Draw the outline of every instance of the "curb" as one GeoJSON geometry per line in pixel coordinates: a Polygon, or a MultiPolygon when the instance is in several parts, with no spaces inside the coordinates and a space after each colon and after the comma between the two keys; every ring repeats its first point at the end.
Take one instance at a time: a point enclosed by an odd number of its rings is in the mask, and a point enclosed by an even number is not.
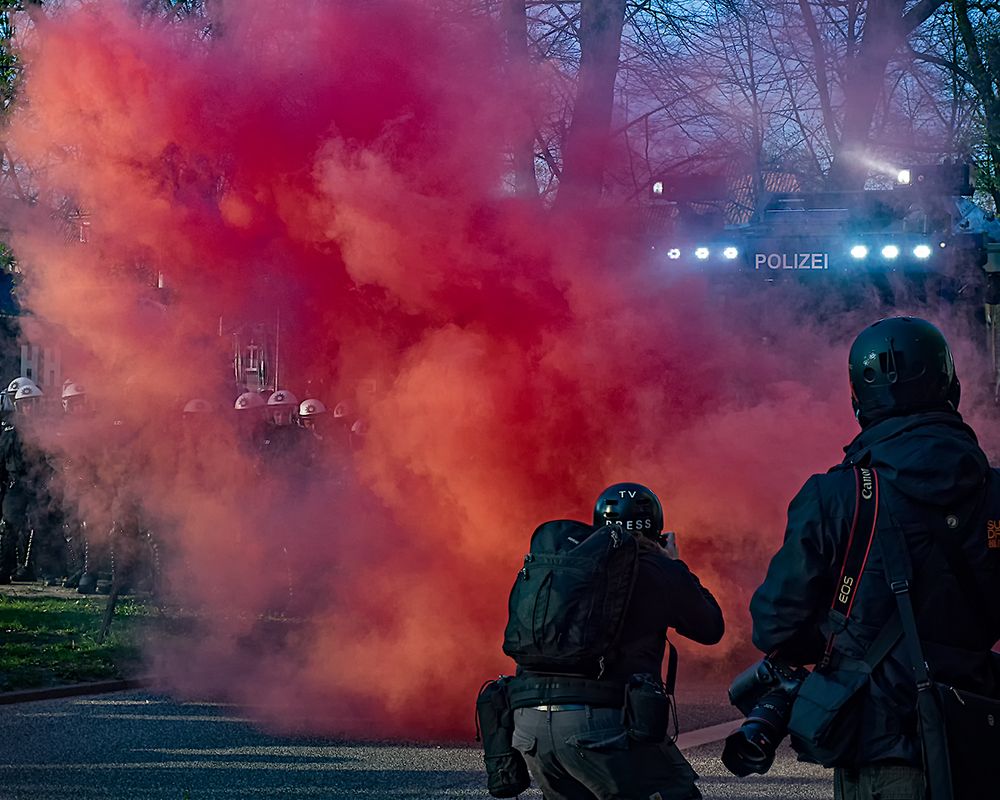
{"type": "Polygon", "coordinates": [[[735,720],[680,734],[676,741],[677,748],[682,750],[694,748],[724,740],[743,722],[743,717],[735,720]]]}
{"type": "Polygon", "coordinates": [[[0,693],[0,705],[5,705],[95,694],[101,694],[148,687],[153,682],[148,679],[120,679],[116,680],[101,681],[5,692],[0,693]]]}

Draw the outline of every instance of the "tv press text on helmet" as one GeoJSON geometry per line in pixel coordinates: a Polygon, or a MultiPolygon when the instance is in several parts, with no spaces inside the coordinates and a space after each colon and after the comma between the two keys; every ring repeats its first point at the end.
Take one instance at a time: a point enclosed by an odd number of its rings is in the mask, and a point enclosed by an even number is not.
{"type": "Polygon", "coordinates": [[[656,494],[642,484],[625,482],[611,485],[604,490],[596,500],[593,515],[593,523],[595,527],[607,524],[619,524],[627,531],[645,536],[658,542],[671,557],[678,558],[676,536],[673,531],[663,531],[664,517],[662,506],[656,494]]]}

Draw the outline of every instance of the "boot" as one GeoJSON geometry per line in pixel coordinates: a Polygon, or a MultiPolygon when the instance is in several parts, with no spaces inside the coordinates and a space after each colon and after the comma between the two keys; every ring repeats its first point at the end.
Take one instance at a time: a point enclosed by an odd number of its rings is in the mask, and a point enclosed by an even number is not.
{"type": "Polygon", "coordinates": [[[88,572],[81,575],[77,584],[77,592],[83,594],[92,594],[96,592],[97,578],[96,574],[88,572]]]}

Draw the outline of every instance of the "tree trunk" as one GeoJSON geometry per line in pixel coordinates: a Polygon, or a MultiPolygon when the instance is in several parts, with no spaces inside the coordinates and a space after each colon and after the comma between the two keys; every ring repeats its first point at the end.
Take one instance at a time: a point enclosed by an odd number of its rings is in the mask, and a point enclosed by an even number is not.
{"type": "Polygon", "coordinates": [[[868,150],[868,137],[877,106],[884,88],[884,78],[890,59],[905,40],[901,21],[902,0],[870,0],[865,20],[862,38],[857,54],[848,68],[844,88],[844,109],[839,146],[829,172],[828,181],[831,188],[849,190],[863,189],[873,158],[868,150]]]}
{"type": "MultiPolygon", "coordinates": [[[[508,77],[517,82],[527,75],[530,64],[528,43],[527,17],[525,0],[504,0],[502,11],[507,50],[508,77]]],[[[525,114],[524,124],[514,126],[512,148],[515,195],[520,198],[538,198],[538,187],[534,161],[534,134],[530,122],[530,109],[525,114]]]]}
{"type": "Polygon", "coordinates": [[[990,192],[996,202],[1000,189],[1000,183],[997,179],[997,170],[1000,165],[1000,100],[994,87],[1000,84],[1000,75],[990,68],[995,66],[989,57],[985,57],[976,36],[976,31],[969,16],[968,0],[952,0],[957,25],[967,56],[967,71],[973,86],[981,101],[986,135],[986,143],[992,174],[986,175],[984,188],[990,192]]]}
{"type": "Polygon", "coordinates": [[[906,41],[910,34],[943,4],[946,0],[922,0],[904,14],[905,0],[869,0],[861,42],[856,56],[848,66],[844,88],[844,108],[840,139],[828,176],[828,183],[831,188],[847,190],[862,190],[869,172],[875,159],[869,149],[869,134],[876,110],[883,91],[885,74],[890,60],[906,41]]]}
{"type": "Polygon", "coordinates": [[[563,151],[563,170],[556,203],[557,207],[594,204],[600,199],[609,146],[609,138],[626,0],[581,0],[580,48],[581,54],[575,104],[563,151]]]}

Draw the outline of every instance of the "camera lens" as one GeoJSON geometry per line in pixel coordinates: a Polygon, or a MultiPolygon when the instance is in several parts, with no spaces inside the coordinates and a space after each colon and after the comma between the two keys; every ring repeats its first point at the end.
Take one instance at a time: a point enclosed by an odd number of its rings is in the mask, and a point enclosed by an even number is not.
{"type": "Polygon", "coordinates": [[[769,693],[754,707],[741,727],[726,739],[722,759],[725,766],[736,776],[745,777],[752,773],[765,774],[773,763],[777,746],[787,731],[787,722],[793,698],[780,689],[769,693]]]}

